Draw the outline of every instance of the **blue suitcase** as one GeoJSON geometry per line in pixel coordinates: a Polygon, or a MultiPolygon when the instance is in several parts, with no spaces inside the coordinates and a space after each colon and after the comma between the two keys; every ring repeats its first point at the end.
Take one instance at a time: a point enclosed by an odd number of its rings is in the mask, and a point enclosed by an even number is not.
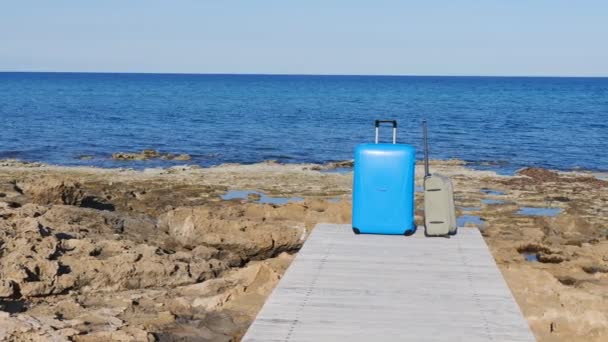
{"type": "Polygon", "coordinates": [[[352,211],[353,225],[353,231],[357,234],[399,234],[410,235],[414,233],[416,228],[414,221],[414,195],[415,149],[412,145],[396,144],[397,121],[375,120],[375,144],[361,144],[356,147],[354,158],[353,203],[352,211]],[[378,143],[379,124],[387,122],[393,124],[393,144],[378,143]]]}

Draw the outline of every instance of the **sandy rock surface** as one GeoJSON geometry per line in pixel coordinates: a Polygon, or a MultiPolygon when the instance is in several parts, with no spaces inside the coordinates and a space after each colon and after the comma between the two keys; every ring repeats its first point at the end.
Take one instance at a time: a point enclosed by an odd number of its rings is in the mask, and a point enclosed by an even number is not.
{"type": "MultiPolygon", "coordinates": [[[[351,173],[326,172],[352,166],[352,162],[323,165],[283,165],[272,162],[250,165],[225,165],[209,168],[186,166],[138,171],[124,169],[71,168],[0,160],[0,341],[238,341],[317,222],[350,223],[351,173]],[[222,199],[235,191],[243,196],[229,200],[222,199]]],[[[433,171],[450,176],[455,182],[455,198],[462,224],[479,227],[526,318],[539,341],[604,341],[608,339],[608,199],[608,182],[589,173],[560,173],[539,169],[526,169],[511,177],[469,169],[460,161],[437,161],[432,164],[433,171]]],[[[421,193],[417,193],[417,220],[421,220],[421,193]]]]}

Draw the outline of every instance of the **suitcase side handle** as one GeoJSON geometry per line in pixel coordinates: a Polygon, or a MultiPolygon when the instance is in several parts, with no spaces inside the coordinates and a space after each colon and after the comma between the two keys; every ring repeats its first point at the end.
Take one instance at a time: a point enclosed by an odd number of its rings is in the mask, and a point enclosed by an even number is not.
{"type": "Polygon", "coordinates": [[[393,128],[393,144],[396,144],[397,120],[375,120],[375,143],[377,144],[379,141],[379,128],[380,124],[385,123],[391,123],[393,128]]]}

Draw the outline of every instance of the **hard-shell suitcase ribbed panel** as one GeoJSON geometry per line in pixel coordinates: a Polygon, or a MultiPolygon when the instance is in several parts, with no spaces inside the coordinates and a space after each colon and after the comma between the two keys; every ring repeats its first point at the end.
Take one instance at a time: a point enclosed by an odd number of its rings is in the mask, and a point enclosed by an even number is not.
{"type": "Polygon", "coordinates": [[[375,234],[406,234],[415,232],[414,215],[414,191],[415,147],[404,144],[360,144],[355,151],[355,160],[353,194],[353,228],[355,232],[375,234]]]}

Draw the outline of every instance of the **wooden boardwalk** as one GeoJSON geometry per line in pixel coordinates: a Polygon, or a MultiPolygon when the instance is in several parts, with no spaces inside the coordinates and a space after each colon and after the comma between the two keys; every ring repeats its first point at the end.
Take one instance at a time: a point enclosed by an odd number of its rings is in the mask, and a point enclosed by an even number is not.
{"type": "Polygon", "coordinates": [[[461,228],[456,236],[449,238],[425,238],[421,229],[412,237],[369,235],[353,235],[349,225],[320,224],[316,227],[300,252],[259,313],[242,341],[373,341],[535,341],[533,336],[478,230],[471,228],[461,228]]]}

